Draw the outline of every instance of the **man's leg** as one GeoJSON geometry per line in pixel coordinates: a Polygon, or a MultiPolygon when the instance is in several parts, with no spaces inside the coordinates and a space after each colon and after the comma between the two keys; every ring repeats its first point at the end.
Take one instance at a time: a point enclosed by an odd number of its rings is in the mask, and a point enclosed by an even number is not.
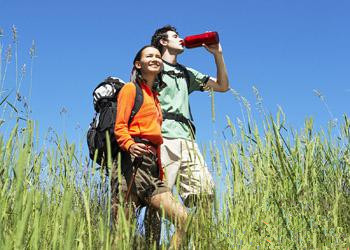
{"type": "Polygon", "coordinates": [[[161,146],[161,160],[165,173],[165,180],[166,184],[169,188],[171,191],[175,184],[178,176],[178,172],[180,167],[181,161],[181,139],[173,139],[163,138],[163,143],[161,146]]]}
{"type": "Polygon", "coordinates": [[[181,147],[181,163],[179,171],[179,184],[180,188],[179,192],[184,202],[187,207],[198,206],[204,206],[208,208],[204,208],[209,212],[207,209],[210,209],[212,201],[214,200],[214,182],[202,155],[196,142],[190,141],[182,140],[181,147]]]}
{"type": "Polygon", "coordinates": [[[176,231],[173,235],[171,242],[170,249],[178,249],[186,233],[186,224],[188,215],[184,206],[178,201],[176,201],[171,192],[163,192],[165,193],[158,194],[151,197],[150,202],[151,206],[159,211],[164,211],[166,217],[172,221],[176,227],[176,231]]]}

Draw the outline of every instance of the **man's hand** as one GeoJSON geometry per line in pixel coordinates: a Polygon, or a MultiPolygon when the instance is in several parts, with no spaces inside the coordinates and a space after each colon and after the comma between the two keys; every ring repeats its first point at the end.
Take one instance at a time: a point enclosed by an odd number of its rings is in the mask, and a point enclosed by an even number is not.
{"type": "Polygon", "coordinates": [[[210,45],[202,44],[202,46],[209,52],[214,55],[221,55],[222,53],[222,48],[220,43],[215,44],[210,45]]]}
{"type": "Polygon", "coordinates": [[[208,45],[204,44],[202,45],[207,51],[214,55],[215,62],[217,70],[217,78],[210,77],[205,87],[205,89],[213,89],[213,91],[220,92],[226,92],[229,88],[229,82],[225,63],[224,62],[221,44],[219,43],[217,44],[208,45]]]}
{"type": "Polygon", "coordinates": [[[142,143],[134,143],[136,144],[132,144],[129,149],[130,154],[131,154],[136,157],[140,157],[146,154],[147,152],[148,154],[148,149],[147,145],[146,145],[142,143]]]}

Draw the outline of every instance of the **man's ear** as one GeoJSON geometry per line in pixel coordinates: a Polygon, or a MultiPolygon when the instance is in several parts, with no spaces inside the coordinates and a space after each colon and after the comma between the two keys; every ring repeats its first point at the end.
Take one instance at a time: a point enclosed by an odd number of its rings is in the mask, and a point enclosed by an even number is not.
{"type": "Polygon", "coordinates": [[[160,41],[159,41],[162,46],[166,46],[168,43],[169,42],[165,39],[160,39],[160,41]]]}
{"type": "Polygon", "coordinates": [[[135,68],[140,69],[141,69],[141,65],[140,61],[136,61],[135,64],[135,68]]]}

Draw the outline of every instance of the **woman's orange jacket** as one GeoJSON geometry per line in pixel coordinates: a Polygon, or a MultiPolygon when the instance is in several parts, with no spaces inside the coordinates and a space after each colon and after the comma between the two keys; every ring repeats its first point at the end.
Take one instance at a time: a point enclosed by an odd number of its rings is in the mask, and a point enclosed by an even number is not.
{"type": "Polygon", "coordinates": [[[136,92],[136,86],[130,82],[125,85],[120,91],[118,95],[117,112],[114,131],[118,144],[123,150],[128,151],[131,145],[135,143],[132,137],[139,137],[147,140],[157,146],[158,157],[159,161],[158,163],[162,172],[160,160],[160,146],[163,141],[161,132],[162,114],[159,101],[157,97],[157,93],[152,91],[148,85],[141,83],[141,87],[143,94],[143,103],[140,109],[136,114],[129,125],[128,123],[134,104],[136,92]]]}

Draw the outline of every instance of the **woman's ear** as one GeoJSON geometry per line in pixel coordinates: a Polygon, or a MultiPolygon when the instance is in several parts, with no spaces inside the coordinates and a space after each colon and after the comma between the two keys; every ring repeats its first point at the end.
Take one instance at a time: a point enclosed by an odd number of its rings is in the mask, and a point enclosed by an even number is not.
{"type": "Polygon", "coordinates": [[[141,69],[141,65],[140,61],[136,61],[135,64],[135,68],[140,69],[141,69]]]}

